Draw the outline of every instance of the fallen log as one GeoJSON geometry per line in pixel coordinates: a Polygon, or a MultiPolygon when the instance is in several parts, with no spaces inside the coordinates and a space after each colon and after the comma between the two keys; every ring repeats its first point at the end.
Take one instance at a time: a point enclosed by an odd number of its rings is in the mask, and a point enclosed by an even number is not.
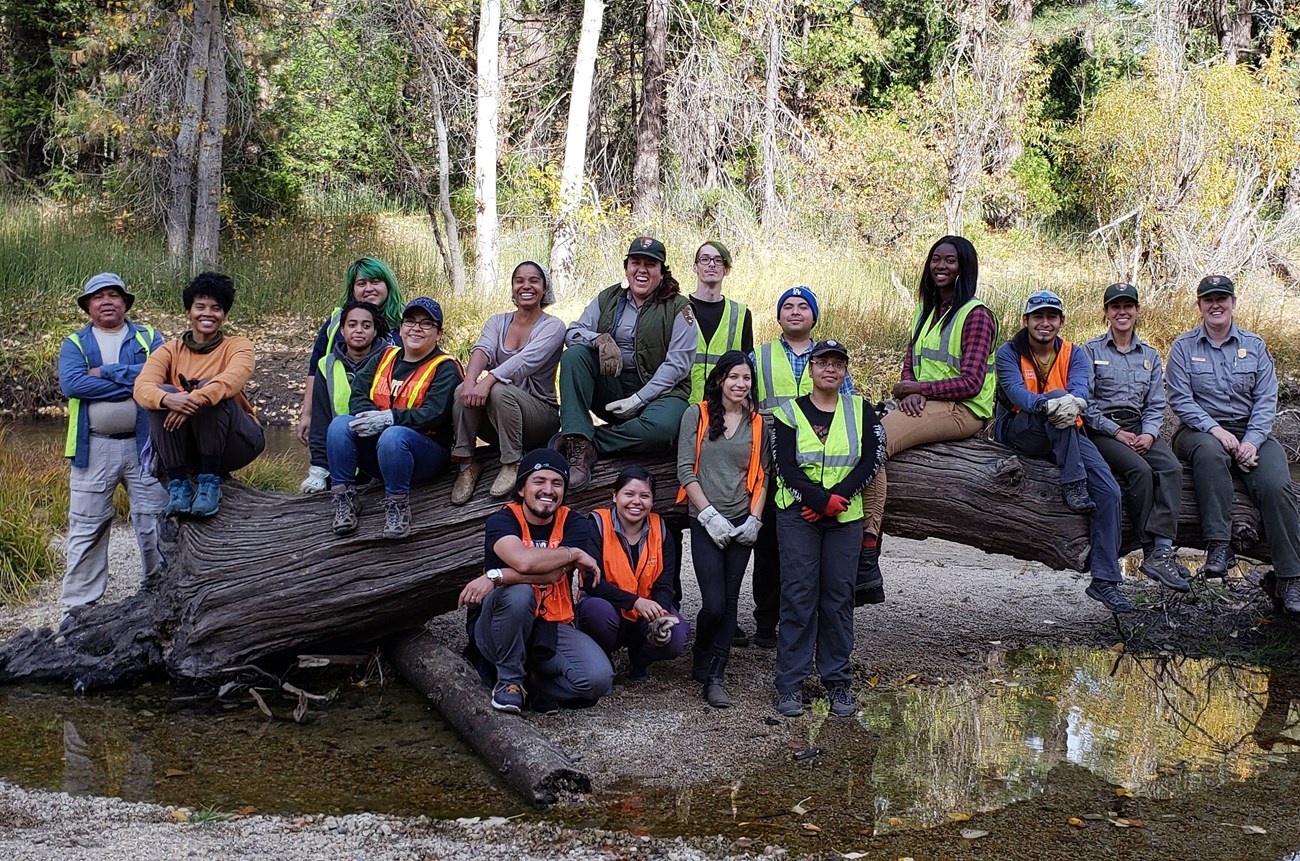
{"type": "Polygon", "coordinates": [[[539,808],[545,808],[556,802],[561,792],[591,793],[591,779],[578,768],[569,755],[544,736],[529,721],[492,709],[489,694],[477,674],[461,656],[434,642],[426,631],[403,640],[388,653],[409,683],[424,694],[461,736],[502,778],[539,808]]]}
{"type": "MultiPolygon", "coordinates": [[[[411,537],[398,543],[379,539],[381,489],[365,491],[361,530],[349,537],[333,536],[328,495],[288,496],[229,485],[217,517],[170,521],[164,531],[166,564],[137,595],[117,604],[82,608],[64,631],[22,631],[0,646],[0,683],[27,680],[67,680],[82,690],[114,685],[146,673],[164,673],[176,679],[216,680],[229,670],[284,652],[365,646],[418,629],[430,616],[453,609],[462,585],[481,570],[483,522],[501,505],[482,492],[463,508],[448,504],[451,475],[415,491],[411,537]]],[[[903,537],[944,539],[1062,569],[1085,570],[1088,552],[1088,518],[1069,512],[1061,500],[1055,467],[1045,461],[1022,458],[997,443],[977,440],[928,446],[904,452],[890,462],[886,532],[903,537]]],[[[1234,543],[1240,556],[1268,562],[1258,515],[1239,486],[1234,502],[1234,543]]],[[[617,471],[633,459],[610,459],[597,465],[590,485],[566,501],[578,510],[608,503],[617,471]]],[[[657,478],[656,508],[671,511],[676,490],[675,462],[662,456],[642,462],[657,478]]],[[[1179,545],[1203,547],[1189,479],[1185,486],[1179,545]]]]}

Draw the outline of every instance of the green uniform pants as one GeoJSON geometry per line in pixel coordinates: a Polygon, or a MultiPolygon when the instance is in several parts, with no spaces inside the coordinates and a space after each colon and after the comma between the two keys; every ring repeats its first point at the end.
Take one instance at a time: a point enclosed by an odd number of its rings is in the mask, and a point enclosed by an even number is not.
{"type": "Polygon", "coordinates": [[[683,397],[663,396],[645,404],[637,415],[621,421],[604,409],[606,404],[629,397],[639,391],[643,384],[635,369],[627,369],[618,377],[600,376],[597,351],[586,345],[573,345],[562,352],[559,373],[561,434],[577,435],[594,442],[598,455],[608,455],[620,452],[674,451],[682,415],[689,404],[683,397]],[[598,428],[593,425],[592,412],[609,423],[598,428]]]}
{"type": "Polygon", "coordinates": [[[1089,436],[1109,466],[1122,491],[1124,503],[1135,536],[1146,550],[1153,548],[1156,538],[1165,538],[1176,542],[1178,517],[1181,502],[1183,467],[1165,442],[1158,437],[1144,456],[1110,435],[1089,430],[1089,436]]]}

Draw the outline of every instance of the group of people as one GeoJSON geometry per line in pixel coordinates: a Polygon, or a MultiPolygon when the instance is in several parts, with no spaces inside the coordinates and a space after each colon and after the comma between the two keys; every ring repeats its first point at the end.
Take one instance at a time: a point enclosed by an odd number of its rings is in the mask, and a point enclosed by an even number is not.
{"type": "MultiPolygon", "coordinates": [[[[1120,588],[1121,505],[1144,546],[1143,573],[1176,592],[1190,588],[1174,549],[1184,459],[1191,462],[1208,550],[1203,575],[1222,578],[1233,563],[1229,514],[1232,474],[1238,472],[1261,509],[1285,608],[1300,613],[1300,549],[1284,451],[1269,433],[1276,408],[1277,378],[1262,340],[1234,325],[1235,286],[1224,276],[1209,276],[1197,288],[1203,324],[1175,340],[1168,363],[1138,337],[1139,299],[1131,284],[1111,285],[1101,301],[1108,331],[1078,347],[1059,336],[1066,318],[1060,297],[1046,290],[1027,297],[1020,331],[1000,347],[995,316],[979,297],[977,251],[964,237],[944,236],[932,245],[923,265],[907,354],[883,416],[855,390],[844,343],[811,335],[821,313],[816,293],[805,285],[785,290],[774,305],[779,338],[755,345],[751,311],[722,293],[733,259],[723,243],[710,239],[694,253],[694,294],[684,296],[660,240],[642,235],[628,247],[622,280],[602,290],[568,326],[545,310],[555,299],[545,266],[525,260],[511,272],[512,311],[489,317],[464,366],[441,348],[444,320],[440,303],[425,296],[406,301],[389,266],[369,256],[355,262],[312,350],[298,434],[312,455],[302,492],[330,491],[333,532],[345,536],[360,528],[362,483],[383,485],[383,538],[402,539],[411,533],[410,487],[455,468],[450,503],[462,506],[475,496],[484,464],[479,441],[493,445],[500,465],[488,493],[504,505],[486,521],[484,573],[464,586],[470,656],[492,686],[492,706],[510,712],[593,702],[613,688],[612,653],[627,649],[629,681],[643,680],[654,662],[680,657],[692,643],[692,675],[710,706],[727,708],[726,670],[737,629],[739,593],[752,554],[756,646],[776,649],[775,705],[782,716],[804,712],[803,683],[816,671],[836,716],[855,712],[850,669],[854,607],[884,601],[880,554],[889,457],[914,446],[973,437],[991,421],[998,442],[1059,464],[1064,503],[1092,519],[1091,581],[1085,593],[1116,613],[1134,609],[1120,588]],[[609,503],[587,514],[566,507],[565,496],[588,485],[602,455],[674,452],[702,605],[691,625],[681,609],[681,537],[672,517],[654,512],[655,477],[637,465],[618,474],[609,503]],[[1167,389],[1181,426],[1170,447],[1160,438],[1167,389]]],[[[63,612],[102,597],[107,577],[107,532],[114,486],[127,484],[146,576],[158,565],[157,518],[163,514],[208,516],[219,510],[222,477],[252,461],[263,448],[263,434],[243,390],[253,371],[252,343],[221,331],[235,293],[228,277],[204,272],[182,294],[191,330],[172,342],[126,317],[134,298],[118,276],[106,272],[88,281],[79,300],[91,323],[63,342],[59,375],[68,400],[72,498],[63,612]]]]}

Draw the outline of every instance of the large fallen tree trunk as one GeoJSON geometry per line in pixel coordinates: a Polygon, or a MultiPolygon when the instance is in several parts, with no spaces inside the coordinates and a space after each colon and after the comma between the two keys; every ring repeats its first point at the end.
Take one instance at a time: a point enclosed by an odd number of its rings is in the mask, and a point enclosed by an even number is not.
{"type": "MultiPolygon", "coordinates": [[[[328,495],[286,496],[229,485],[219,515],[208,520],[184,519],[165,529],[167,565],[136,595],[116,605],[84,607],[62,634],[47,629],[21,632],[0,646],[0,683],[26,679],[66,680],[83,689],[112,685],[142,673],[164,672],[178,679],[214,680],[234,668],[280,653],[341,644],[359,647],[419,628],[430,616],[453,609],[462,584],[481,571],[483,523],[500,506],[481,492],[464,508],[447,504],[451,477],[422,488],[413,496],[413,529],[407,541],[380,540],[380,489],[365,492],[361,529],[350,537],[333,536],[328,495]]],[[[1084,570],[1088,554],[1088,518],[1068,512],[1061,501],[1055,468],[1046,462],[1021,458],[994,442],[968,441],[911,449],[890,462],[886,532],[904,537],[945,539],[1063,569],[1084,570]]],[[[1235,542],[1241,555],[1268,562],[1256,511],[1239,488],[1234,504],[1235,542]]],[[[608,503],[616,473],[630,459],[613,459],[599,463],[589,486],[566,501],[578,510],[608,503]]],[[[670,511],[676,487],[674,462],[665,456],[645,464],[658,479],[657,508],[670,511]]],[[[1202,547],[1189,480],[1186,484],[1179,542],[1184,547],[1202,547]]]]}

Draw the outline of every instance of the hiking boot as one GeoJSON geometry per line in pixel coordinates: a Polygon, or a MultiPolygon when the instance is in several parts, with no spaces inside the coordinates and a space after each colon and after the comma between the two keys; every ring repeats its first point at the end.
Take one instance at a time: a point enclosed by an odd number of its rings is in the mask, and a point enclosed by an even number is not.
{"type": "Polygon", "coordinates": [[[172,479],[168,485],[168,499],[164,512],[167,515],[190,514],[195,496],[193,488],[187,479],[172,479]]]}
{"type": "Polygon", "coordinates": [[[512,493],[515,488],[518,472],[518,462],[509,464],[503,464],[490,489],[489,494],[494,498],[502,498],[512,493]]]}
{"type": "Polygon", "coordinates": [[[1140,567],[1140,571],[1163,586],[1177,592],[1184,593],[1190,592],[1190,585],[1181,575],[1175,557],[1175,550],[1171,547],[1161,546],[1144,555],[1144,560],[1140,567]]]}
{"type": "Polygon", "coordinates": [[[627,680],[629,684],[641,684],[649,681],[651,677],[648,669],[648,665],[641,660],[629,656],[629,662],[627,680]]]}
{"type": "Polygon", "coordinates": [[[1105,580],[1093,579],[1085,590],[1087,596],[1099,602],[1107,609],[1114,613],[1128,613],[1133,612],[1135,608],[1121,590],[1119,583],[1105,580]]]}
{"type": "Polygon", "coordinates": [[[1096,504],[1089,496],[1085,478],[1061,485],[1062,496],[1065,503],[1070,510],[1077,513],[1089,513],[1096,510],[1096,504]]]}
{"type": "Polygon", "coordinates": [[[828,690],[829,709],[831,714],[840,717],[852,717],[857,711],[856,704],[848,685],[835,685],[828,690]]]}
{"type": "Polygon", "coordinates": [[[452,505],[460,506],[468,502],[473,495],[476,483],[482,471],[482,465],[475,460],[463,465],[458,472],[451,491],[450,500],[452,505]]]}
{"type": "Polygon", "coordinates": [[[498,683],[493,690],[491,705],[496,710],[513,714],[520,714],[524,703],[525,692],[522,686],[516,683],[498,683]]]}
{"type": "Polygon", "coordinates": [[[1300,577],[1280,578],[1276,580],[1276,598],[1286,613],[1300,614],[1300,577]]]}
{"type": "Polygon", "coordinates": [[[749,634],[738,625],[733,629],[732,644],[733,648],[740,648],[749,647],[751,640],[749,634]]]}
{"type": "Polygon", "coordinates": [[[362,506],[356,490],[350,485],[335,487],[331,495],[334,509],[332,529],[336,535],[347,535],[356,531],[362,506]]]}
{"type": "Polygon", "coordinates": [[[1236,559],[1228,542],[1212,542],[1207,545],[1205,561],[1201,569],[1202,576],[1206,579],[1221,579],[1226,577],[1229,569],[1236,565],[1236,559]]]}
{"type": "Polygon", "coordinates": [[[879,546],[871,547],[864,544],[861,549],[858,563],[854,596],[854,608],[870,604],[879,604],[885,601],[883,586],[883,576],[879,563],[879,546]]]}
{"type": "Polygon", "coordinates": [[[385,521],[381,536],[386,539],[404,539],[410,534],[411,526],[409,499],[407,495],[393,496],[385,496],[383,503],[385,514],[385,521]]]}
{"type": "Polygon", "coordinates": [[[692,680],[702,684],[706,683],[709,677],[708,674],[711,661],[711,655],[707,653],[703,653],[696,651],[693,656],[693,660],[691,676],[692,680]]]}
{"type": "Polygon", "coordinates": [[[570,467],[568,486],[569,491],[577,491],[582,489],[589,483],[592,471],[597,461],[597,454],[593,442],[575,434],[563,436],[564,452],[570,467]]]}
{"type": "Polygon", "coordinates": [[[711,678],[705,683],[702,694],[705,701],[713,708],[722,709],[732,707],[732,701],[724,685],[724,679],[720,678],[711,678]]]}
{"type": "Polygon", "coordinates": [[[778,693],[775,705],[776,711],[784,717],[794,717],[802,715],[804,710],[802,695],[799,690],[778,693]]]}
{"type": "Polygon", "coordinates": [[[560,710],[560,705],[558,701],[549,697],[543,695],[537,694],[528,697],[528,704],[530,709],[534,712],[539,714],[551,716],[559,714],[560,710]]]}
{"type": "Polygon", "coordinates": [[[199,474],[197,478],[197,490],[189,511],[192,516],[203,517],[209,517],[218,513],[222,496],[221,481],[219,476],[214,474],[199,474]]]}
{"type": "Polygon", "coordinates": [[[766,629],[759,627],[752,639],[752,643],[755,647],[763,649],[774,649],[777,645],[777,633],[776,628],[766,629]]]}

